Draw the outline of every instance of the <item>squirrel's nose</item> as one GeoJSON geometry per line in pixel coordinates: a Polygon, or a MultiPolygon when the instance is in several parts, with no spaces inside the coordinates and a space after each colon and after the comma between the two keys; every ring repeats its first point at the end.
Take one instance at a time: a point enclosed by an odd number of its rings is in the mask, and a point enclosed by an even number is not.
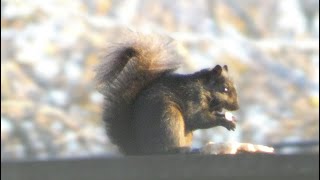
{"type": "Polygon", "coordinates": [[[232,111],[237,110],[240,108],[238,102],[239,101],[235,101],[230,107],[229,106],[230,110],[234,110],[232,111]]]}

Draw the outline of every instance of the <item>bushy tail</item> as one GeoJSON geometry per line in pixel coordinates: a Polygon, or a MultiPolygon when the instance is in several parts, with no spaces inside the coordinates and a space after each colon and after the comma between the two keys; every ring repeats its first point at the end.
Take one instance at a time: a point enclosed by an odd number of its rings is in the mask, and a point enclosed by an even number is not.
{"type": "Polygon", "coordinates": [[[96,73],[96,80],[99,88],[105,96],[105,100],[103,118],[107,128],[107,133],[112,142],[118,146],[120,151],[126,154],[136,154],[137,152],[135,137],[133,131],[131,122],[132,116],[132,105],[139,92],[153,81],[165,74],[173,71],[177,69],[180,63],[175,55],[173,47],[170,47],[170,42],[161,40],[159,37],[153,36],[146,36],[139,34],[130,33],[127,40],[123,40],[119,43],[115,44],[107,49],[105,57],[101,63],[97,66],[96,73]]]}

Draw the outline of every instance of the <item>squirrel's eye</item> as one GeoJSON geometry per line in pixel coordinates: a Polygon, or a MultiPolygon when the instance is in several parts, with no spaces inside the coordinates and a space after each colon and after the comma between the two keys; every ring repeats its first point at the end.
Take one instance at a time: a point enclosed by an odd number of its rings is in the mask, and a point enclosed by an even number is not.
{"type": "Polygon", "coordinates": [[[226,92],[228,92],[228,88],[225,87],[224,90],[226,92]]]}

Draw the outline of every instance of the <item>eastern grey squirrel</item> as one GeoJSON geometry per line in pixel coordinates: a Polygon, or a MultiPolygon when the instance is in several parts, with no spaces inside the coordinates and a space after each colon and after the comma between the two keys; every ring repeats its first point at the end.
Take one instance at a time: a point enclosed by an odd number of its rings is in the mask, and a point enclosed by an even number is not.
{"type": "Polygon", "coordinates": [[[96,78],[99,88],[103,90],[105,101],[103,109],[103,119],[105,123],[107,133],[112,142],[119,147],[119,150],[126,155],[136,155],[178,153],[193,152],[190,148],[194,131],[198,129],[205,129],[217,126],[222,126],[230,130],[234,130],[236,121],[234,116],[224,112],[223,110],[233,111],[239,109],[236,90],[232,81],[228,75],[228,67],[217,65],[214,68],[201,70],[192,74],[183,75],[173,72],[181,66],[181,62],[173,49],[170,42],[162,39],[157,36],[144,35],[137,33],[133,33],[129,35],[128,39],[109,47],[103,60],[97,67],[96,72],[96,78]]]}

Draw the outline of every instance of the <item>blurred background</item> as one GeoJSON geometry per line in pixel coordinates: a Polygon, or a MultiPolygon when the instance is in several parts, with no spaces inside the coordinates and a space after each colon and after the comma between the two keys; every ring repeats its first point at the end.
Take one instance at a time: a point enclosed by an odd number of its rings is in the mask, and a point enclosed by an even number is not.
{"type": "Polygon", "coordinates": [[[206,130],[196,131],[193,146],[200,147],[209,141],[220,142],[247,142],[275,146],[278,153],[319,152],[319,0],[199,0],[195,1],[175,0],[118,0],[1,0],[1,160],[28,159],[40,159],[105,155],[112,156],[118,154],[117,149],[107,138],[101,118],[102,95],[96,90],[92,81],[94,67],[99,61],[101,51],[106,44],[118,36],[123,29],[130,29],[140,32],[165,34],[173,38],[177,44],[177,50],[185,60],[184,65],[178,72],[189,73],[218,64],[227,64],[238,90],[240,105],[240,110],[235,113],[238,118],[237,130],[230,132],[221,127],[206,130]]]}

